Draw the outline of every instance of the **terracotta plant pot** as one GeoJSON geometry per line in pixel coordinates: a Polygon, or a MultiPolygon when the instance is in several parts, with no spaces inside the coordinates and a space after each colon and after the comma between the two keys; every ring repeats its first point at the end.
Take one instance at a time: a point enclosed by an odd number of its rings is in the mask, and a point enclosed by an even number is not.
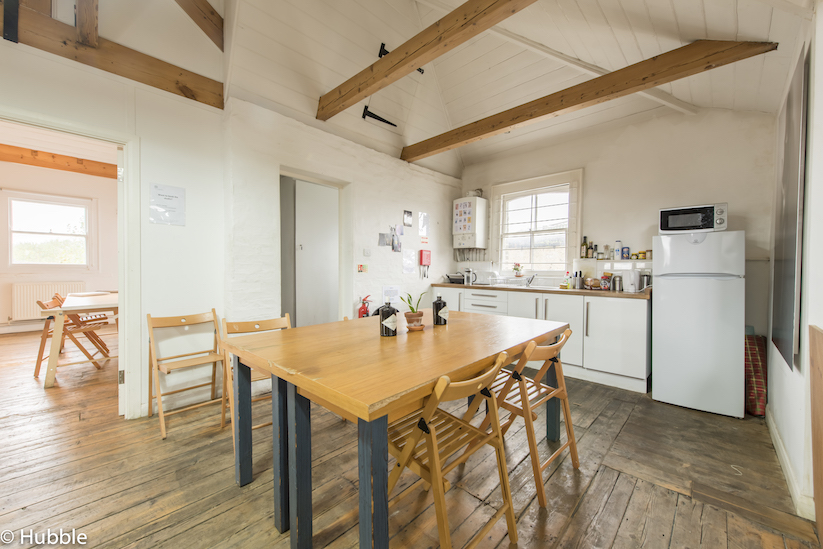
{"type": "Polygon", "coordinates": [[[424,327],[422,323],[423,311],[419,311],[414,313],[410,312],[404,312],[407,324],[408,331],[418,331],[423,329],[424,327]]]}

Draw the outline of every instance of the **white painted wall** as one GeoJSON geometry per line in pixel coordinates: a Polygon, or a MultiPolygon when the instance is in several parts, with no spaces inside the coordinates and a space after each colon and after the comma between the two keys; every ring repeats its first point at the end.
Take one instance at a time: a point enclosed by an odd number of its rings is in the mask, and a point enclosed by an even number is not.
{"type": "MultiPolygon", "coordinates": [[[[4,75],[0,93],[0,116],[126,144],[126,182],[120,184],[118,216],[121,242],[127,242],[128,269],[120,271],[120,288],[127,291],[122,295],[120,351],[128,382],[127,417],[134,417],[147,412],[148,355],[146,314],[164,315],[189,314],[216,308],[220,314],[223,304],[224,242],[222,193],[223,189],[222,112],[218,110],[64,59],[5,41],[0,41],[0,70],[4,75]],[[148,224],[149,185],[153,183],[185,187],[187,192],[187,223],[184,228],[148,224]]],[[[199,377],[205,373],[184,374],[177,378],[199,377]]]]}
{"type": "MultiPolygon", "coordinates": [[[[798,367],[791,370],[769,337],[768,350],[768,395],[767,420],[798,514],[814,520],[815,501],[812,481],[811,402],[809,376],[810,370],[808,337],[810,325],[823,326],[823,293],[818,282],[823,274],[823,155],[823,87],[818,80],[823,74],[823,44],[818,40],[823,34],[823,19],[816,15],[811,43],[811,75],[810,79],[807,159],[802,266],[801,299],[800,358],[798,367]]],[[[776,147],[782,149],[783,134],[777,136],[776,147]]],[[[823,2],[817,1],[816,5],[818,14],[823,2]]],[[[780,169],[774,176],[780,178],[780,169]]],[[[771,291],[768,298],[771,304],[771,291]]]]}
{"type": "MultiPolygon", "coordinates": [[[[367,4],[334,0],[226,0],[226,32],[230,42],[227,51],[229,63],[225,95],[246,100],[307,124],[397,158],[403,146],[418,142],[451,129],[433,64],[424,66],[425,74],[412,73],[324,122],[315,119],[319,98],[376,61],[381,43],[385,42],[391,51],[423,29],[413,0],[372,1],[367,4]],[[373,112],[395,123],[397,128],[361,116],[367,103],[373,112]]],[[[451,151],[423,160],[417,164],[458,177],[463,167],[458,152],[451,151]]]]}
{"type": "MultiPolygon", "coordinates": [[[[430,283],[453,269],[450,221],[451,201],[460,195],[460,180],[407,163],[247,102],[232,98],[227,106],[229,150],[226,196],[228,240],[231,244],[226,252],[226,313],[229,318],[243,320],[280,315],[279,174],[284,173],[306,180],[322,180],[340,187],[340,265],[341,303],[339,317],[355,315],[359,296],[379,296],[383,285],[400,285],[402,290],[415,294],[427,291],[430,283]],[[431,279],[422,279],[417,270],[412,274],[403,274],[401,254],[377,245],[379,232],[387,232],[390,225],[402,224],[403,210],[413,210],[414,224],[401,239],[404,247],[420,250],[417,216],[420,210],[429,214],[431,227],[428,247],[432,252],[431,279]],[[368,264],[368,273],[355,273],[356,264],[368,264]],[[253,248],[263,252],[258,259],[249,254],[253,248]],[[261,299],[251,300],[246,296],[260,294],[261,299]],[[366,249],[372,253],[370,257],[363,256],[366,249]]],[[[323,268],[323,260],[318,257],[318,268],[323,268]]]]}
{"type": "Polygon", "coordinates": [[[633,250],[650,249],[652,236],[657,234],[658,209],[666,207],[723,202],[729,202],[730,229],[746,230],[747,260],[747,323],[755,326],[757,333],[765,334],[767,327],[768,264],[772,218],[775,123],[774,115],[716,110],[707,110],[695,116],[673,114],[572,140],[545,149],[468,166],[463,173],[464,189],[482,188],[485,196],[491,196],[491,185],[583,168],[582,233],[595,243],[606,244],[618,239],[633,250]]]}
{"type": "MultiPolygon", "coordinates": [[[[80,266],[24,265],[10,266],[9,241],[9,230],[5,197],[0,202],[0,255],[0,329],[8,326],[12,308],[11,293],[13,283],[55,281],[85,281],[87,290],[116,289],[118,284],[117,261],[117,184],[115,180],[81,174],[5,162],[0,162],[0,184],[4,191],[16,191],[88,199],[95,199],[97,253],[92,267],[80,266]]],[[[44,302],[52,298],[49,294],[40,297],[44,302]]],[[[20,329],[19,325],[9,327],[9,331],[16,331],[20,329]]],[[[36,329],[43,329],[39,324],[36,329]]]]}

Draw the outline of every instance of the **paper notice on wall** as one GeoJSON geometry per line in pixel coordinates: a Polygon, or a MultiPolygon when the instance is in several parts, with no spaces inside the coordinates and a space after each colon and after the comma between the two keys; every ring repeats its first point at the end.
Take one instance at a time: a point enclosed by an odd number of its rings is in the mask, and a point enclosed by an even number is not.
{"type": "Polygon", "coordinates": [[[186,216],[186,199],[185,188],[163,185],[152,184],[150,194],[150,206],[149,221],[152,223],[185,226],[186,216]]]}
{"type": "Polygon", "coordinates": [[[412,222],[413,216],[412,211],[410,211],[404,210],[403,221],[403,225],[407,227],[411,227],[412,226],[412,222]]]}
{"type": "Polygon", "coordinates": [[[408,249],[404,249],[402,252],[402,268],[404,274],[413,274],[415,271],[415,256],[416,258],[415,250],[408,249]]]}
{"type": "Polygon", "coordinates": [[[424,237],[428,237],[429,233],[429,221],[428,214],[420,211],[419,216],[419,236],[424,237]]]}
{"type": "Polygon", "coordinates": [[[383,286],[382,289],[383,299],[382,303],[390,302],[392,304],[400,304],[400,286],[390,285],[392,286],[383,286]]]}

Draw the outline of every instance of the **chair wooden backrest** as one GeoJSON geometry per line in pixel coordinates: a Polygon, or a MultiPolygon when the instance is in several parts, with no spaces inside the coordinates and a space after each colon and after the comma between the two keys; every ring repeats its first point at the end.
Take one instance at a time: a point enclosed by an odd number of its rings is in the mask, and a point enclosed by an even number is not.
{"type": "Polygon", "coordinates": [[[242,334],[271,331],[291,328],[290,316],[287,312],[284,317],[264,320],[239,322],[227,322],[226,319],[222,319],[223,327],[223,333],[227,336],[231,334],[242,334]]]}
{"type": "Polygon", "coordinates": [[[164,317],[152,317],[149,313],[147,316],[150,344],[150,356],[152,361],[163,370],[161,363],[168,361],[178,361],[183,358],[219,352],[220,331],[215,310],[213,308],[210,312],[191,315],[164,317]],[[194,351],[172,356],[162,357],[157,356],[157,341],[155,334],[155,329],[175,328],[200,325],[210,323],[212,323],[214,331],[213,348],[194,351]]]}

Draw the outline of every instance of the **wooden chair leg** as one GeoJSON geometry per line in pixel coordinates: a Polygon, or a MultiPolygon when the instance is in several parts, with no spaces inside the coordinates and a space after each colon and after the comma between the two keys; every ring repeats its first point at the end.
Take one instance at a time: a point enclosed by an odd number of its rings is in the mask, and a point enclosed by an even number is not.
{"type": "Polygon", "coordinates": [[[576,442],[571,415],[569,400],[562,367],[562,363],[558,360],[555,364],[558,386],[561,390],[563,396],[562,400],[564,419],[572,462],[574,469],[579,469],[579,460],[576,442]]]}
{"type": "Polygon", "coordinates": [[[153,369],[153,363],[151,345],[149,347],[149,358],[148,381],[149,403],[148,410],[148,417],[153,417],[153,402],[154,398],[153,393],[153,379],[152,375],[153,369]]]}
{"type": "Polygon", "coordinates": [[[166,438],[166,429],[165,422],[162,399],[162,394],[159,381],[159,374],[156,368],[152,367],[152,372],[154,380],[158,412],[161,430],[161,438],[164,439],[166,438]]]}
{"type": "Polygon", "coordinates": [[[519,382],[519,386],[521,398],[521,404],[523,408],[523,416],[525,423],[525,429],[529,448],[529,452],[532,465],[538,500],[540,507],[547,507],[545,489],[543,482],[540,459],[537,444],[534,425],[525,378],[522,378],[519,382]]]}
{"type": "Polygon", "coordinates": [[[510,544],[516,544],[518,540],[516,525],[516,518],[514,513],[511,489],[508,474],[502,429],[500,427],[499,409],[495,402],[492,402],[490,413],[492,424],[492,430],[496,432],[497,439],[494,444],[496,455],[500,479],[501,494],[503,499],[504,505],[508,505],[505,513],[510,544]]]}
{"type": "Polygon", "coordinates": [[[71,333],[66,333],[67,337],[75,344],[88,359],[88,360],[92,362],[97,369],[101,369],[102,367],[86,349],[75,336],[71,333]]]}
{"type": "Polygon", "coordinates": [[[433,428],[430,434],[426,435],[429,459],[429,471],[431,475],[431,490],[434,500],[441,549],[452,549],[445,497],[444,484],[442,474],[442,466],[439,454],[439,449],[437,445],[436,434],[433,428]]]}
{"type": "Polygon", "coordinates": [[[212,379],[211,396],[211,400],[215,400],[217,397],[217,361],[212,364],[212,379]]]}
{"type": "Polygon", "coordinates": [[[39,374],[47,340],[49,336],[49,330],[51,319],[47,318],[44,325],[44,329],[41,337],[41,341],[39,349],[38,354],[37,360],[35,368],[34,377],[37,378],[39,374]]]}
{"type": "Polygon", "coordinates": [[[221,396],[221,429],[225,428],[226,424],[226,407],[228,396],[228,385],[227,387],[228,372],[226,368],[224,362],[221,396]]]}

